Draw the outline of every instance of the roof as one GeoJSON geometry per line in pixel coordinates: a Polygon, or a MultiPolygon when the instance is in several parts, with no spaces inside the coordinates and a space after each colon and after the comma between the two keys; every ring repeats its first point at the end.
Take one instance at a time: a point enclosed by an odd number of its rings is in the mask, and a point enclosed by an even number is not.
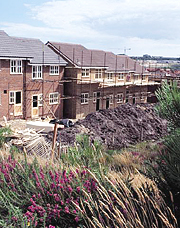
{"type": "Polygon", "coordinates": [[[115,55],[114,53],[110,52],[106,52],[102,50],[92,50],[88,49],[81,45],[77,44],[64,43],[58,42],[54,42],[48,41],[47,44],[49,46],[57,52],[58,52],[68,61],[78,67],[106,67],[108,72],[134,71],[137,73],[144,73],[145,71],[143,67],[138,63],[136,61],[125,55],[115,55]]]}
{"type": "Polygon", "coordinates": [[[66,65],[67,63],[66,61],[53,51],[41,41],[38,39],[26,38],[12,37],[8,36],[5,32],[0,30],[0,57],[12,57],[23,58],[21,57],[31,58],[30,63],[33,64],[41,64],[52,65],[50,64],[66,65]]]}
{"type": "Polygon", "coordinates": [[[15,40],[7,34],[4,31],[0,30],[0,57],[11,57],[28,58],[33,57],[27,50],[27,48],[18,44],[16,40],[15,40]]]}

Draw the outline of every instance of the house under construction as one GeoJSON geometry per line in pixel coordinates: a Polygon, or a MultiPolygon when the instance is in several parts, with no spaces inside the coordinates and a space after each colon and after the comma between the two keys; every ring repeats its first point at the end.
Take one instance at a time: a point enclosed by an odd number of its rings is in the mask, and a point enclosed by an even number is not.
{"type": "Polygon", "coordinates": [[[148,87],[160,84],[149,80],[150,73],[144,69],[144,67],[125,55],[116,55],[111,52],[107,52],[99,50],[89,50],[81,45],[53,42],[47,42],[47,45],[69,63],[66,66],[63,80],[64,86],[64,117],[73,118],[77,119],[85,117],[87,114],[101,109],[114,108],[124,103],[146,103],[148,98],[152,95],[149,91],[148,87]]]}
{"type": "Polygon", "coordinates": [[[99,50],[90,50],[80,45],[55,42],[47,42],[46,46],[39,39],[20,38],[8,36],[4,31],[0,31],[0,120],[5,116],[9,119],[19,118],[30,119],[49,116],[59,118],[68,118],[77,119],[85,117],[89,113],[96,111],[100,109],[114,108],[124,103],[145,103],[152,97],[154,90],[160,83],[155,81],[145,69],[138,63],[125,55],[116,55],[111,52],[107,52],[99,50]]]}

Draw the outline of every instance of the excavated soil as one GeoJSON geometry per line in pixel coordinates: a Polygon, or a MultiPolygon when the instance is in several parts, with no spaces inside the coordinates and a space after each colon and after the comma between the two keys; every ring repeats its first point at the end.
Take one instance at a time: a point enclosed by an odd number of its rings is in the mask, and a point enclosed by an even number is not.
{"type": "MultiPolygon", "coordinates": [[[[113,109],[108,109],[100,110],[91,114],[87,115],[85,119],[77,121],[72,128],[66,128],[58,132],[57,141],[61,141],[62,144],[68,144],[72,145],[75,141],[76,134],[87,134],[94,140],[98,140],[105,145],[110,149],[120,149],[128,146],[131,144],[135,144],[141,141],[152,140],[157,140],[163,136],[167,134],[167,122],[157,116],[154,110],[153,105],[143,104],[145,105],[135,105],[125,104],[113,109]]],[[[53,134],[52,132],[47,135],[48,139],[52,140],[53,134]]]]}

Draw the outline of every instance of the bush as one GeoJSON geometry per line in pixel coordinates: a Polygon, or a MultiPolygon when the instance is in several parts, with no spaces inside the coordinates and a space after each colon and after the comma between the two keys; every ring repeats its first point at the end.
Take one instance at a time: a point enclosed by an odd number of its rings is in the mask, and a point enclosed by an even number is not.
{"type": "Polygon", "coordinates": [[[7,128],[0,128],[0,149],[2,147],[6,140],[6,138],[11,132],[10,128],[6,127],[7,128]]]}
{"type": "Polygon", "coordinates": [[[7,161],[1,161],[0,166],[0,185],[1,189],[0,193],[0,197],[5,199],[3,200],[0,206],[1,217],[8,225],[12,224],[16,224],[16,227],[20,226],[25,218],[33,227],[43,227],[43,223],[47,226],[66,227],[77,227],[82,220],[82,217],[76,209],[75,205],[80,203],[82,192],[83,191],[93,194],[97,187],[97,183],[89,174],[87,170],[79,170],[77,169],[72,171],[62,170],[55,170],[51,167],[47,168],[43,168],[38,165],[36,161],[32,164],[17,162],[9,157],[7,161]],[[13,209],[17,208],[23,216],[14,216],[13,209]]]}
{"type": "Polygon", "coordinates": [[[178,87],[176,82],[172,82],[169,84],[166,82],[165,82],[161,85],[163,86],[156,91],[156,96],[158,99],[159,103],[156,107],[156,109],[160,116],[161,117],[169,121],[171,127],[176,128],[180,127],[180,90],[178,87]]]}

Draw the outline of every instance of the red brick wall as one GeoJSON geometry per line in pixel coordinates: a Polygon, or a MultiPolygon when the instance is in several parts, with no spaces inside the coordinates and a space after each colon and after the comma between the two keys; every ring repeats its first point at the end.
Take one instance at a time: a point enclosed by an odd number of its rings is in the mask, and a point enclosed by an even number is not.
{"type": "MultiPolygon", "coordinates": [[[[10,74],[10,60],[0,60],[1,62],[0,67],[1,65],[0,72],[0,91],[1,95],[0,116],[0,120],[5,116],[9,119],[18,118],[32,118],[32,95],[42,94],[43,83],[41,79],[36,80],[32,80],[32,66],[27,65],[25,61],[23,61],[23,71],[22,69],[23,74],[10,74]],[[22,91],[22,100],[24,108],[21,116],[14,117],[14,105],[9,105],[9,91],[22,91]],[[23,84],[23,79],[25,80],[23,84]],[[23,89],[23,85],[25,85],[24,87],[23,89]]],[[[59,92],[61,97],[63,93],[63,86],[59,84],[59,80],[63,77],[64,71],[64,67],[60,67],[60,76],[53,76],[49,75],[49,66],[43,66],[44,86],[44,95],[45,99],[44,112],[44,116],[52,116],[52,111],[57,117],[62,118],[63,112],[63,103],[60,98],[60,104],[50,105],[49,102],[49,93],[55,92],[59,92]]],[[[39,107],[39,115],[42,116],[42,107],[39,107]]]]}

